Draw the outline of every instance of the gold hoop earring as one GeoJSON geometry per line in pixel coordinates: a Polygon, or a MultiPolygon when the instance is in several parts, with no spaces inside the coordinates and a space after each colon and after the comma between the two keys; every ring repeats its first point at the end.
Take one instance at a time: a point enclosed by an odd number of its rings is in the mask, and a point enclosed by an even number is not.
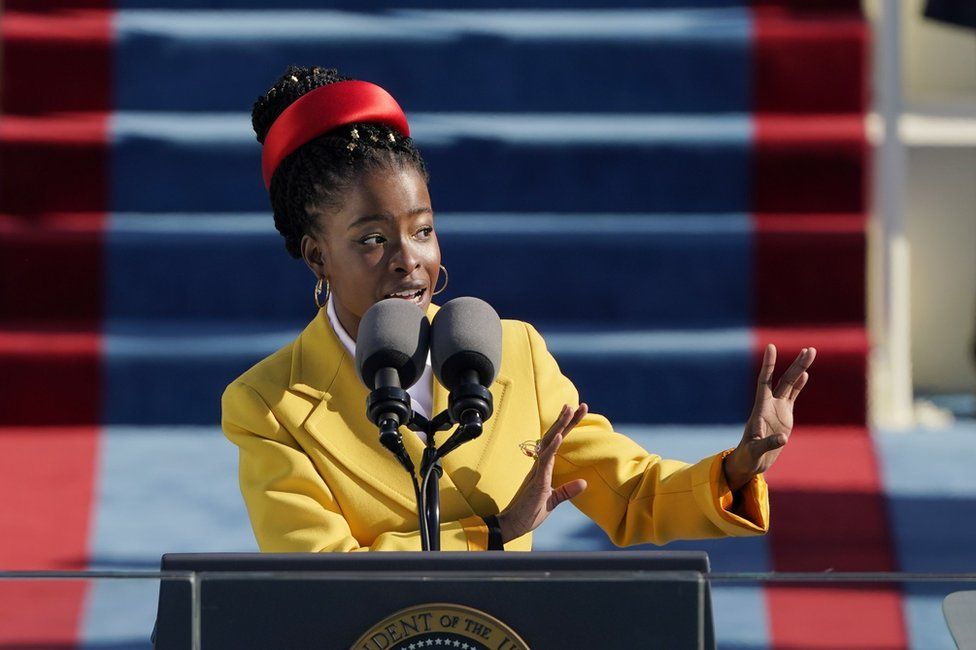
{"type": "Polygon", "coordinates": [[[327,306],[327,302],[330,295],[330,286],[327,280],[322,277],[319,277],[314,290],[314,301],[317,308],[321,309],[327,306]],[[325,282],[325,301],[320,303],[320,295],[323,289],[323,279],[325,282]]]}
{"type": "Polygon", "coordinates": [[[431,296],[435,296],[443,292],[446,288],[449,282],[449,278],[447,270],[444,265],[440,265],[440,269],[444,272],[443,273],[445,280],[444,285],[438,290],[433,292],[431,296]]]}

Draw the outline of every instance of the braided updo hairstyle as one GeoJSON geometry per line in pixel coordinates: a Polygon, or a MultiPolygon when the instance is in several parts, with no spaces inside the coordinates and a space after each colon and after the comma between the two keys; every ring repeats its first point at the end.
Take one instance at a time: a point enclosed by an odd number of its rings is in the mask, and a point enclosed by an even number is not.
{"type": "MultiPolygon", "coordinates": [[[[275,226],[285,241],[285,248],[293,258],[301,258],[300,241],[305,234],[317,235],[318,225],[315,214],[309,211],[337,209],[341,207],[345,191],[366,173],[382,168],[397,169],[412,164],[425,180],[430,180],[426,167],[411,138],[402,136],[387,125],[376,123],[359,123],[341,126],[311,140],[284,158],[272,177],[269,191],[275,226]]],[[[303,95],[316,88],[348,79],[332,68],[289,66],[267,93],[257,99],[252,109],[252,125],[259,143],[263,144],[272,124],[285,109],[303,95]]]]}

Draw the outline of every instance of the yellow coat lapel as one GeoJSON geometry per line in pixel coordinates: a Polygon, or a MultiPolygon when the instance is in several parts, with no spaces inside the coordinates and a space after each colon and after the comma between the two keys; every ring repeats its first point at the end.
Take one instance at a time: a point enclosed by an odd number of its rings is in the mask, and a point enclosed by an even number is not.
{"type": "MultiPolygon", "coordinates": [[[[461,446],[442,460],[446,476],[449,476],[465,499],[470,501],[478,483],[492,474],[488,468],[492,453],[499,442],[499,436],[495,435],[506,415],[507,395],[511,382],[507,377],[499,375],[489,389],[493,397],[493,416],[486,422],[482,436],[461,446]]],[[[447,390],[435,381],[435,389],[434,411],[439,412],[447,407],[447,390]]],[[[439,444],[448,438],[449,432],[441,432],[437,438],[439,444]]]]}
{"type": "Polygon", "coordinates": [[[296,347],[293,353],[290,389],[320,400],[304,422],[304,428],[334,459],[365,484],[406,508],[416,509],[412,484],[404,471],[386,449],[379,444],[375,426],[368,421],[365,414],[365,402],[368,392],[357,376],[353,361],[341,344],[331,326],[324,311],[320,310],[296,341],[296,347]]]}

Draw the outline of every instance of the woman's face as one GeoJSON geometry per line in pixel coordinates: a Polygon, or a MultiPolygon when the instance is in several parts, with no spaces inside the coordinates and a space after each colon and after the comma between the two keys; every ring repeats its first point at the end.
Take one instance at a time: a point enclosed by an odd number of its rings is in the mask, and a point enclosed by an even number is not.
{"type": "Polygon", "coordinates": [[[353,338],[357,337],[360,319],[371,306],[381,300],[394,296],[412,300],[426,311],[439,275],[440,249],[433,228],[433,213],[426,182],[414,167],[408,165],[401,168],[383,169],[368,173],[348,189],[340,208],[319,214],[319,235],[306,235],[302,241],[303,257],[312,270],[329,281],[338,319],[353,338]]]}

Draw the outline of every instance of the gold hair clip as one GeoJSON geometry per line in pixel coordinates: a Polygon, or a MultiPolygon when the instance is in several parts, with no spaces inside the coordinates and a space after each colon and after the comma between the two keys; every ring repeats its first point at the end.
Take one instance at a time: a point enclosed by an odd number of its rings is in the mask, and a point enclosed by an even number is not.
{"type": "Polygon", "coordinates": [[[350,151],[354,150],[356,146],[356,143],[354,142],[350,142],[349,144],[348,142],[347,149],[350,151]]]}
{"type": "Polygon", "coordinates": [[[300,81],[299,80],[295,75],[291,75],[289,78],[293,81],[296,82],[300,81]]]}
{"type": "Polygon", "coordinates": [[[350,133],[350,137],[354,140],[358,140],[360,137],[358,131],[358,129],[354,127],[351,131],[350,133]]]}
{"type": "Polygon", "coordinates": [[[391,143],[395,143],[396,141],[394,134],[391,131],[388,135],[388,138],[391,143]]]}

